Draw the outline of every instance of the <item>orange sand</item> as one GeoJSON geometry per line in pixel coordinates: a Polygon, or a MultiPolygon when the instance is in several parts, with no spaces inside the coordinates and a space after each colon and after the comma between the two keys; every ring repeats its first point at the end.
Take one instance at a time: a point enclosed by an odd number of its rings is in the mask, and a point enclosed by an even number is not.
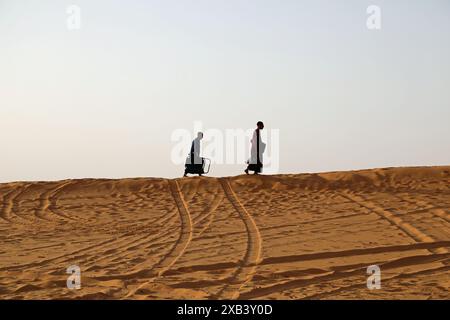
{"type": "Polygon", "coordinates": [[[218,178],[199,177],[170,180],[149,178],[114,180],[90,179],[53,182],[21,182],[0,184],[0,299],[318,299],[450,299],[450,167],[428,167],[424,168],[394,168],[332,173],[218,178]],[[77,264],[81,269],[81,290],[69,290],[66,286],[66,268],[77,264]],[[367,290],[367,266],[374,264],[381,268],[381,290],[367,290]]]}

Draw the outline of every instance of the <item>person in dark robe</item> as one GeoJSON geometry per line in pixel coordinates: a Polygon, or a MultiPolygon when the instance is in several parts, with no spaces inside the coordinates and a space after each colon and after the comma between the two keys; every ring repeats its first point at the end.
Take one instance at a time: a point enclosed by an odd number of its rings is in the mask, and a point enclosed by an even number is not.
{"type": "Polygon", "coordinates": [[[262,172],[263,163],[262,160],[262,156],[265,149],[265,143],[262,142],[260,134],[260,131],[264,129],[264,125],[263,122],[259,121],[253,135],[251,142],[251,155],[249,160],[247,161],[248,165],[247,169],[245,171],[246,174],[249,174],[249,171],[253,171],[255,175],[262,172]]]}
{"type": "Polygon", "coordinates": [[[191,173],[188,167],[188,165],[191,165],[190,168],[195,168],[196,174],[197,172],[200,177],[202,175],[202,171],[203,165],[203,159],[200,155],[200,147],[201,143],[200,143],[203,138],[203,134],[202,132],[198,132],[197,136],[192,142],[189,156],[188,161],[186,168],[185,167],[184,177],[186,177],[188,173],[191,173]]]}

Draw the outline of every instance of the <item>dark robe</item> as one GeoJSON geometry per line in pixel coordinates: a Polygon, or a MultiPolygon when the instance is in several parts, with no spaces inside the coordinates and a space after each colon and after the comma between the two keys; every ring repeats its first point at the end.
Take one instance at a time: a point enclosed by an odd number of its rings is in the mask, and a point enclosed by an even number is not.
{"type": "Polygon", "coordinates": [[[204,173],[203,166],[204,162],[202,157],[200,157],[200,140],[201,139],[197,138],[192,141],[190,152],[185,164],[185,171],[184,173],[185,175],[189,173],[194,174],[202,174],[204,173]]]}
{"type": "Polygon", "coordinates": [[[200,156],[200,140],[199,138],[195,138],[192,142],[191,146],[190,155],[191,164],[202,164],[202,159],[200,156]]]}

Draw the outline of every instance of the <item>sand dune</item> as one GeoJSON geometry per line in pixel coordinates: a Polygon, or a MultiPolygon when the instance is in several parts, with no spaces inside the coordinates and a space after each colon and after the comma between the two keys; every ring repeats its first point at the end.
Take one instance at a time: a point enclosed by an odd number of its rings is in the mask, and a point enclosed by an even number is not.
{"type": "Polygon", "coordinates": [[[450,167],[393,168],[331,173],[221,178],[196,177],[171,180],[147,178],[114,180],[89,179],[54,182],[20,182],[0,184],[0,298],[7,299],[307,299],[450,299],[450,167]],[[81,269],[81,290],[69,290],[66,286],[66,268],[77,264],[81,269]],[[367,267],[375,264],[381,268],[381,290],[367,290],[367,267]]]}

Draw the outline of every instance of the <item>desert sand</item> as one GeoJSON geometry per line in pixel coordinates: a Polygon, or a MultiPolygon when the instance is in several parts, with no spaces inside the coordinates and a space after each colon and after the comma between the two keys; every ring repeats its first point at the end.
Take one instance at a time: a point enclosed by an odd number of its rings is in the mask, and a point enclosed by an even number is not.
{"type": "Polygon", "coordinates": [[[225,178],[198,177],[174,179],[143,178],[114,180],[100,179],[67,180],[56,182],[17,182],[0,184],[0,299],[450,299],[450,167],[418,167],[377,169],[346,172],[264,176],[240,176],[225,178]],[[81,290],[68,290],[66,268],[77,264],[81,270],[81,290]],[[371,264],[381,268],[381,288],[376,291],[367,289],[367,268],[371,264]]]}

